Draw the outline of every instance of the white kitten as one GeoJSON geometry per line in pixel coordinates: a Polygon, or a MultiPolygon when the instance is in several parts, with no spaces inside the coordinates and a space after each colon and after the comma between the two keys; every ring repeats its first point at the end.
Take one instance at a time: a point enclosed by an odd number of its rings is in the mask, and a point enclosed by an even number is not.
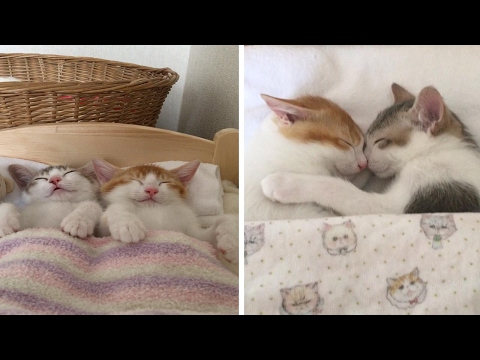
{"type": "Polygon", "coordinates": [[[28,228],[60,228],[65,232],[73,236],[84,238],[93,234],[95,227],[98,223],[103,209],[97,201],[98,191],[98,182],[91,175],[93,170],[90,163],[81,168],[76,169],[66,166],[50,166],[38,172],[33,171],[21,165],[9,165],[10,174],[20,188],[23,206],[18,208],[14,205],[9,203],[0,204],[0,237],[28,228]]]}
{"type": "Polygon", "coordinates": [[[330,101],[320,97],[306,96],[291,100],[280,99],[261,95],[272,112],[263,122],[260,130],[252,139],[245,155],[245,221],[322,217],[335,215],[334,213],[311,203],[288,205],[277,203],[264,196],[260,182],[268,175],[277,172],[288,172],[342,177],[351,180],[356,176],[357,185],[361,187],[368,178],[368,173],[363,171],[368,166],[363,152],[364,140],[362,132],[347,113],[337,105],[330,101]]]}

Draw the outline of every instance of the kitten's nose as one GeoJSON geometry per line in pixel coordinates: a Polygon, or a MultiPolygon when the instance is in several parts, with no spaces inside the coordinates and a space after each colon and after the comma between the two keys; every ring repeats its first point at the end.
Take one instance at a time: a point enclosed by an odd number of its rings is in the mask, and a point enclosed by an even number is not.
{"type": "Polygon", "coordinates": [[[53,176],[55,177],[50,178],[49,182],[54,184],[57,185],[59,181],[60,182],[62,179],[62,178],[58,176],[53,176]]]}
{"type": "Polygon", "coordinates": [[[362,161],[358,163],[358,166],[360,170],[364,170],[367,166],[368,162],[367,164],[367,161],[362,161]]]}
{"type": "Polygon", "coordinates": [[[146,188],[145,191],[147,193],[149,193],[151,199],[157,192],[158,194],[158,189],[154,188],[146,188]]]}

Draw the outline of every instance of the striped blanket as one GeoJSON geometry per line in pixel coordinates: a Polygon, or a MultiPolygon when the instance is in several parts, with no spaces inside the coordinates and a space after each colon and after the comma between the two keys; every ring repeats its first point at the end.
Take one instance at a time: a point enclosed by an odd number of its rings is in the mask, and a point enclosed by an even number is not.
{"type": "Polygon", "coordinates": [[[230,271],[216,258],[214,249],[210,244],[188,237],[181,233],[166,231],[151,231],[144,241],[132,245],[115,241],[109,237],[99,238],[92,237],[81,240],[54,229],[27,229],[0,239],[0,315],[121,315],[192,314],[203,315],[238,314],[239,282],[238,277],[230,271]]]}

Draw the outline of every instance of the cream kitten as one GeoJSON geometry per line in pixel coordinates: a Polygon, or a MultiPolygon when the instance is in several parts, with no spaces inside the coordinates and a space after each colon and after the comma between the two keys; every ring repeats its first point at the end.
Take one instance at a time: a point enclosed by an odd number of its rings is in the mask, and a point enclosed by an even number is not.
{"type": "Polygon", "coordinates": [[[103,209],[97,201],[98,191],[98,183],[93,175],[91,164],[87,164],[83,167],[76,169],[66,166],[50,166],[38,172],[33,171],[21,165],[10,165],[8,170],[10,174],[20,188],[23,206],[17,208],[14,204],[8,203],[0,204],[0,237],[28,228],[60,228],[69,235],[84,238],[93,234],[95,227],[98,223],[103,209]]]}
{"type": "MultiPolygon", "coordinates": [[[[191,237],[206,241],[217,247],[217,236],[222,238],[227,235],[222,227],[234,217],[230,214],[221,217],[211,226],[205,229],[201,226],[198,216],[185,200],[187,193],[186,185],[192,178],[200,165],[200,161],[192,161],[174,169],[168,170],[156,165],[148,164],[135,166],[125,169],[120,169],[100,159],[93,159],[93,165],[101,186],[100,192],[106,208],[101,218],[100,231],[101,236],[111,235],[113,239],[128,243],[137,242],[145,238],[147,230],[166,230],[182,232],[191,237]]],[[[238,232],[238,222],[232,224],[234,231],[238,232]]],[[[238,234],[236,244],[236,256],[238,262],[238,234]]],[[[234,241],[231,239],[225,239],[221,241],[234,241]]],[[[233,256],[229,247],[229,255],[233,256]]]]}
{"type": "MultiPolygon", "coordinates": [[[[289,172],[301,174],[336,176],[350,180],[355,179],[357,186],[361,186],[368,178],[368,173],[363,171],[368,164],[363,152],[364,138],[361,130],[347,113],[336,104],[324,98],[316,96],[305,96],[291,100],[275,98],[267,95],[261,95],[272,112],[263,122],[261,128],[252,139],[245,155],[245,221],[323,217],[335,214],[313,203],[281,204],[266,197],[262,191],[261,182],[267,175],[279,172],[289,172]]],[[[324,191],[320,186],[316,191],[324,191]]]]}
{"type": "Polygon", "coordinates": [[[367,193],[342,180],[324,176],[307,175],[281,172],[267,177],[262,183],[264,193],[268,198],[285,203],[301,203],[313,201],[322,206],[329,207],[344,215],[352,215],[393,213],[480,212],[480,152],[476,143],[457,116],[448,108],[439,92],[432,86],[424,87],[416,97],[395,82],[392,86],[394,104],[380,113],[367,131],[365,152],[370,169],[378,178],[391,179],[389,186],[381,193],[367,193]]]}

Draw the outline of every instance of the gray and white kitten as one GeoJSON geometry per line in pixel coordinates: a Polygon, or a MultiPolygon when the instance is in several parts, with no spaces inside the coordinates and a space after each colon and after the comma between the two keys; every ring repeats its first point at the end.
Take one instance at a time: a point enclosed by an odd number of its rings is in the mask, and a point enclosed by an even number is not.
{"type": "Polygon", "coordinates": [[[37,172],[18,164],[10,165],[8,169],[10,174],[21,190],[21,201],[23,205],[18,207],[11,203],[0,203],[0,237],[28,228],[59,228],[69,235],[84,238],[93,234],[96,226],[99,222],[102,212],[102,208],[97,200],[99,184],[93,174],[93,169],[90,163],[78,169],[66,166],[49,166],[37,172]]]}
{"type": "Polygon", "coordinates": [[[394,97],[394,104],[380,113],[367,131],[365,152],[369,168],[378,178],[391,179],[390,185],[381,193],[368,193],[357,188],[350,183],[337,178],[321,176],[287,173],[276,173],[265,178],[262,183],[264,193],[268,198],[284,203],[314,202],[322,206],[328,207],[343,215],[421,213],[450,212],[480,212],[480,152],[478,146],[461,121],[445,104],[441,95],[434,87],[428,86],[422,89],[417,97],[395,83],[391,86],[394,97]]]}

